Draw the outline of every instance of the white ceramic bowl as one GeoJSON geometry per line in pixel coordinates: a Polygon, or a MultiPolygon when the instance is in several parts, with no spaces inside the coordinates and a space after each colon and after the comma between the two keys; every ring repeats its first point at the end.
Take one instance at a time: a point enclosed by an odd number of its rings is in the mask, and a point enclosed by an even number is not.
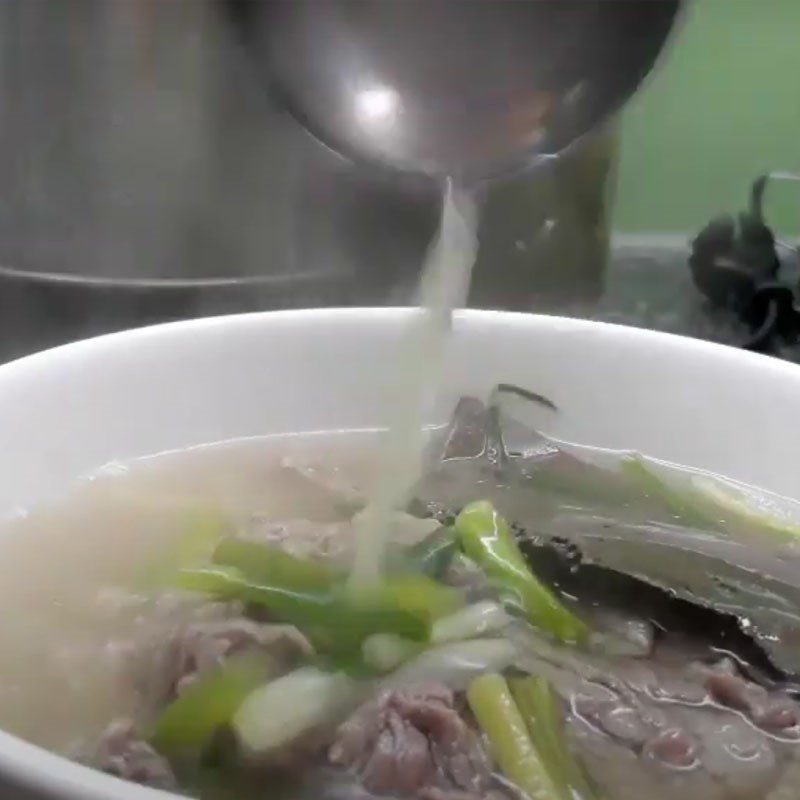
{"type": "MultiPolygon", "coordinates": [[[[286,312],[207,319],[141,329],[61,347],[0,367],[0,515],[64,489],[71,480],[105,463],[201,443],[258,434],[382,426],[379,381],[393,366],[392,353],[409,313],[403,310],[354,310],[286,312]]],[[[468,312],[458,315],[446,379],[450,399],[463,392],[483,394],[498,381],[516,383],[545,395],[557,403],[560,413],[548,418],[548,432],[566,439],[613,448],[634,448],[656,457],[711,470],[788,495],[800,497],[797,469],[800,450],[800,368],[784,362],[679,337],[590,322],[504,313],[468,312]]],[[[5,734],[0,734],[0,774],[41,796],[72,800],[152,800],[174,796],[138,788],[63,760],[5,734]]]]}

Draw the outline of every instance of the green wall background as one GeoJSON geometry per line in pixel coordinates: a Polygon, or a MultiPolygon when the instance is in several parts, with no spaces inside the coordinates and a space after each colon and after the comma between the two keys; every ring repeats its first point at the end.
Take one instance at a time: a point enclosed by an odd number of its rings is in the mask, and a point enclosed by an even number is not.
{"type": "MultiPolygon", "coordinates": [[[[624,233],[697,231],[712,215],[744,207],[750,181],[761,172],[777,169],[800,171],[800,0],[695,0],[662,63],[623,115],[620,167],[613,226],[624,233]]],[[[800,233],[800,183],[776,184],[768,194],[767,210],[770,221],[782,235],[800,233]]]]}

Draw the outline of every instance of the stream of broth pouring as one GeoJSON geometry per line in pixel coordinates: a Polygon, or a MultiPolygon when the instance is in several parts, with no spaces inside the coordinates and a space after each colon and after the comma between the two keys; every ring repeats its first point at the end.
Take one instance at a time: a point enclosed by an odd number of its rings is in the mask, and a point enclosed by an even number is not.
{"type": "Polygon", "coordinates": [[[473,267],[477,254],[478,199],[474,192],[449,179],[443,185],[443,204],[440,226],[423,265],[418,302],[401,339],[396,369],[389,373],[383,388],[385,406],[389,411],[389,425],[376,449],[380,455],[376,483],[369,494],[369,503],[359,519],[355,555],[350,580],[352,587],[368,584],[378,578],[382,569],[390,514],[405,504],[422,468],[422,460],[426,442],[425,417],[440,387],[446,348],[452,327],[453,309],[465,306],[473,267]]]}

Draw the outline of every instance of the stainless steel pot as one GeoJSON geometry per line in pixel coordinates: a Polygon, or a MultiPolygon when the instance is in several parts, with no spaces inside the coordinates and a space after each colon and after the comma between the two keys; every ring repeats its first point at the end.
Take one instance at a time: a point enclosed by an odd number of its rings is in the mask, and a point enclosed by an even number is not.
{"type": "MultiPolygon", "coordinates": [[[[0,187],[0,277],[40,285],[105,287],[105,315],[116,290],[147,294],[180,289],[191,294],[191,314],[216,310],[216,290],[236,294],[240,308],[340,303],[394,303],[408,300],[440,209],[436,187],[426,179],[358,171],[323,147],[270,101],[217,0],[10,0],[0,4],[0,187]]],[[[607,129],[548,170],[493,186],[487,198],[473,303],[528,308],[543,296],[586,297],[600,290],[605,255],[607,192],[613,181],[615,135],[607,129]]]]}

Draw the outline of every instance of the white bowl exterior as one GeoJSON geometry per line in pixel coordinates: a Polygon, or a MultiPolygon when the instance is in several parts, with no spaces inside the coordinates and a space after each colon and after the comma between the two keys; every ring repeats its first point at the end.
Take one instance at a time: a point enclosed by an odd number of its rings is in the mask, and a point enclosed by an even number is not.
{"type": "MultiPolygon", "coordinates": [[[[208,442],[270,433],[374,427],[385,425],[380,381],[394,366],[393,354],[410,313],[406,310],[356,309],[269,313],[199,320],[136,330],[61,347],[0,367],[0,515],[65,489],[70,481],[104,464],[208,442]]],[[[572,441],[618,449],[636,449],[656,457],[709,470],[800,499],[800,485],[796,473],[800,442],[800,368],[784,362],[689,339],[599,323],[527,315],[472,311],[459,313],[448,359],[446,408],[459,393],[483,394],[497,382],[513,382],[551,398],[560,411],[543,419],[548,433],[572,441]]],[[[0,733],[0,770],[71,800],[124,800],[165,797],[86,770],[0,733]]]]}

